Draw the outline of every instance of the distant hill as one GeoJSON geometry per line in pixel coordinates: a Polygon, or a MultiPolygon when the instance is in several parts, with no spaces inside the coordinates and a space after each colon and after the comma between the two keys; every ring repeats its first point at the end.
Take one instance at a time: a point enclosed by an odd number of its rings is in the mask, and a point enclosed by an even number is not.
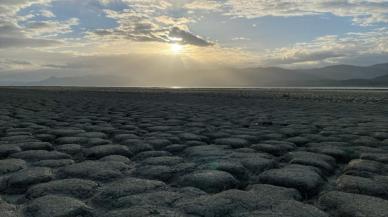
{"type": "Polygon", "coordinates": [[[129,85],[127,79],[124,80],[116,76],[98,75],[88,75],[90,76],[70,77],[56,77],[54,76],[44,80],[35,82],[31,82],[27,83],[27,86],[125,86],[129,85]]]}
{"type": "Polygon", "coordinates": [[[370,66],[363,67],[359,66],[345,65],[335,65],[322,68],[318,68],[302,70],[297,70],[311,75],[315,75],[323,79],[339,80],[358,79],[370,79],[388,74],[388,63],[384,63],[386,64],[381,64],[370,66]]]}
{"type": "Polygon", "coordinates": [[[305,69],[286,69],[273,67],[263,68],[249,68],[238,70],[239,75],[245,78],[248,86],[322,86],[363,85],[361,86],[369,85],[388,86],[388,82],[386,78],[388,75],[388,63],[364,67],[347,65],[335,65],[321,68],[305,69]]]}
{"type": "Polygon", "coordinates": [[[328,79],[323,79],[319,76],[302,71],[298,70],[292,70],[274,67],[263,68],[261,67],[259,68],[249,68],[238,70],[236,73],[244,79],[246,86],[299,86],[299,85],[303,86],[307,84],[317,83],[323,81],[331,81],[328,79]]]}
{"type": "Polygon", "coordinates": [[[379,87],[388,87],[388,73],[387,75],[381,76],[371,79],[351,79],[347,80],[339,81],[339,85],[348,86],[360,86],[379,87]]]}
{"type": "Polygon", "coordinates": [[[220,73],[215,71],[197,71],[173,72],[166,74],[159,73],[151,76],[148,75],[148,79],[138,80],[136,75],[132,77],[128,73],[122,72],[126,77],[115,75],[90,75],[75,77],[51,77],[41,81],[24,83],[8,82],[0,82],[0,85],[35,86],[180,86],[187,87],[194,86],[198,87],[203,86],[210,87],[251,87],[276,86],[280,87],[285,86],[310,86],[314,87],[353,86],[388,87],[388,63],[364,67],[347,65],[335,65],[321,68],[305,69],[287,69],[275,67],[265,67],[234,69],[228,68],[220,73]]]}

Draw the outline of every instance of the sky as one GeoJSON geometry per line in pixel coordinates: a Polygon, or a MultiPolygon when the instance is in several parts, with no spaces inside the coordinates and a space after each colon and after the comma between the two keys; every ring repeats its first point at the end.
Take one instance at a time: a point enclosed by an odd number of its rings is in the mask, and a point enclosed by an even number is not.
{"type": "Polygon", "coordinates": [[[195,79],[204,79],[208,76],[219,76],[220,72],[231,68],[258,67],[311,68],[339,64],[366,65],[388,62],[388,0],[203,0],[0,0],[0,81],[36,81],[51,77],[64,77],[94,75],[124,76],[129,79],[142,81],[167,79],[180,73],[195,75],[199,72],[208,72],[213,74],[198,75],[195,79]]]}

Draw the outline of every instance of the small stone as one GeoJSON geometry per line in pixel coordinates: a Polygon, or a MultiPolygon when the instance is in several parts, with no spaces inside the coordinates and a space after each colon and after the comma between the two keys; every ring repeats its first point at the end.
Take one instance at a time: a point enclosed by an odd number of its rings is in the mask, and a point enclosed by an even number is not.
{"type": "Polygon", "coordinates": [[[60,159],[58,160],[45,160],[37,161],[32,163],[34,166],[43,167],[57,168],[73,164],[74,162],[73,160],[69,159],[60,159]]]}
{"type": "Polygon", "coordinates": [[[129,140],[125,140],[125,141],[120,144],[122,144],[128,147],[129,151],[135,155],[142,152],[151,151],[153,150],[153,147],[149,144],[141,140],[135,139],[131,139],[129,140]]]}
{"type": "Polygon", "coordinates": [[[372,217],[386,217],[388,212],[388,201],[375,197],[335,191],[331,191],[320,196],[319,201],[319,205],[323,210],[327,212],[332,216],[372,217]]]}
{"type": "Polygon", "coordinates": [[[34,136],[36,137],[36,138],[42,141],[52,141],[54,140],[56,136],[51,134],[39,134],[34,136]]]}
{"type": "Polygon", "coordinates": [[[353,160],[347,164],[344,170],[347,175],[352,175],[368,177],[372,176],[376,174],[380,174],[384,173],[384,164],[380,163],[380,162],[368,160],[356,159],[357,160],[353,160]]]}
{"type": "Polygon", "coordinates": [[[355,150],[353,150],[350,148],[327,145],[324,143],[314,143],[313,147],[308,148],[309,151],[323,154],[328,155],[333,157],[339,162],[341,162],[346,163],[355,158],[358,158],[358,155],[355,150]]]}
{"type": "Polygon", "coordinates": [[[56,139],[56,143],[61,144],[82,144],[87,143],[88,139],[89,138],[81,137],[60,137],[56,139]]]}
{"type": "Polygon", "coordinates": [[[376,176],[372,178],[367,178],[354,176],[344,175],[337,179],[337,188],[338,190],[350,193],[362,194],[367,195],[378,197],[380,197],[384,199],[388,199],[388,176],[376,176]]]}
{"type": "Polygon", "coordinates": [[[227,172],[231,174],[236,178],[240,180],[247,180],[248,178],[248,172],[246,168],[238,161],[232,160],[216,160],[207,163],[200,166],[201,169],[206,170],[218,170],[227,172]]]}
{"type": "Polygon", "coordinates": [[[56,129],[51,131],[51,133],[57,136],[68,136],[77,135],[77,134],[85,132],[84,130],[78,129],[73,129],[70,128],[66,129],[56,129]]]}
{"type": "Polygon", "coordinates": [[[228,145],[232,147],[233,148],[240,148],[245,147],[249,145],[249,142],[247,140],[239,138],[220,138],[222,139],[217,139],[213,142],[218,145],[228,145]]]}
{"type": "Polygon", "coordinates": [[[386,132],[375,132],[374,134],[373,132],[373,137],[374,137],[381,140],[388,139],[388,133],[386,132]]]}
{"type": "Polygon", "coordinates": [[[107,135],[105,133],[99,132],[82,132],[84,133],[80,133],[75,136],[79,137],[94,138],[103,138],[101,139],[107,138],[107,135]]]}
{"type": "Polygon", "coordinates": [[[22,217],[21,213],[18,210],[16,206],[9,204],[4,201],[1,200],[1,197],[0,200],[0,216],[3,217],[22,217]]]}
{"type": "Polygon", "coordinates": [[[318,192],[319,188],[323,183],[322,177],[314,170],[309,167],[305,166],[289,166],[279,169],[274,169],[263,172],[259,177],[261,182],[263,183],[281,186],[293,188],[297,189],[304,195],[312,196],[318,192]]]}
{"type": "Polygon", "coordinates": [[[26,162],[23,160],[18,159],[14,159],[8,158],[10,159],[0,160],[0,175],[3,175],[9,173],[18,171],[25,168],[26,166],[26,162]]]}
{"type": "Polygon", "coordinates": [[[379,140],[372,137],[366,136],[362,136],[352,142],[355,143],[353,144],[365,146],[376,147],[380,144],[380,141],[379,140]]]}
{"type": "Polygon", "coordinates": [[[259,151],[268,153],[272,154],[276,156],[279,156],[284,154],[295,149],[295,146],[293,145],[285,144],[279,143],[281,144],[268,144],[263,143],[259,144],[256,144],[251,146],[251,148],[256,150],[259,151]]]}
{"type": "Polygon", "coordinates": [[[137,139],[140,137],[134,134],[119,134],[114,136],[114,140],[120,142],[130,139],[137,139]]]}
{"type": "Polygon", "coordinates": [[[178,164],[183,162],[183,160],[181,157],[165,156],[162,156],[158,157],[154,157],[146,158],[146,159],[142,161],[142,163],[152,165],[163,165],[170,166],[178,164]]]}
{"type": "Polygon", "coordinates": [[[198,135],[191,133],[183,133],[179,135],[180,138],[184,140],[202,140],[203,138],[203,136],[198,135]]]}
{"type": "Polygon", "coordinates": [[[302,196],[300,194],[296,189],[277,186],[265,184],[255,184],[247,187],[247,190],[254,192],[254,193],[264,197],[271,197],[273,201],[274,200],[279,200],[277,201],[284,200],[298,200],[298,201],[302,200],[302,196]]]}
{"type": "Polygon", "coordinates": [[[369,160],[376,161],[386,164],[388,164],[388,153],[362,153],[360,157],[361,159],[365,160],[369,160]]]}
{"type": "Polygon", "coordinates": [[[96,159],[110,155],[116,155],[131,156],[131,154],[129,150],[126,146],[120,145],[100,145],[102,146],[97,146],[83,150],[86,157],[96,159]]]}
{"type": "Polygon", "coordinates": [[[233,217],[238,216],[243,213],[259,210],[269,209],[282,202],[284,197],[278,198],[271,197],[271,195],[259,195],[252,191],[243,191],[234,189],[230,189],[216,194],[208,195],[204,195],[193,199],[189,198],[177,202],[176,207],[181,209],[190,216],[205,216],[218,217],[229,216],[233,217]]]}
{"type": "Polygon", "coordinates": [[[126,178],[121,180],[115,181],[111,183],[104,186],[94,200],[95,202],[104,207],[110,207],[114,206],[115,202],[118,198],[136,194],[145,193],[152,190],[162,189],[166,188],[166,184],[160,181],[134,178],[126,178]]]}
{"type": "Polygon", "coordinates": [[[62,177],[67,178],[80,178],[105,181],[103,180],[110,180],[122,176],[122,172],[127,169],[129,169],[128,165],[124,163],[115,161],[85,161],[75,164],[69,165],[58,170],[58,174],[62,177]]]}
{"type": "Polygon", "coordinates": [[[65,145],[58,146],[57,145],[56,150],[64,153],[71,154],[76,154],[81,152],[81,146],[77,144],[63,144],[65,145]]]}
{"type": "Polygon", "coordinates": [[[11,144],[4,144],[0,145],[0,158],[4,158],[7,157],[12,154],[22,151],[21,148],[15,145],[11,144]]]}
{"type": "Polygon", "coordinates": [[[143,206],[169,206],[173,204],[178,200],[186,196],[186,195],[181,193],[169,191],[155,191],[157,192],[153,192],[137,194],[119,198],[117,201],[114,205],[116,207],[123,208],[121,207],[143,206]]]}
{"type": "Polygon", "coordinates": [[[318,168],[329,174],[333,172],[335,168],[336,162],[334,158],[330,156],[322,154],[313,153],[311,152],[299,151],[297,152],[293,152],[289,153],[290,163],[293,164],[298,164],[317,167],[318,168]]]}
{"type": "Polygon", "coordinates": [[[147,158],[154,157],[160,157],[167,156],[171,156],[171,153],[164,151],[147,151],[140,153],[136,155],[135,155],[134,159],[137,160],[143,160],[147,158]]]}
{"type": "Polygon", "coordinates": [[[57,180],[32,186],[26,193],[26,196],[28,199],[41,197],[47,195],[53,194],[60,195],[65,195],[75,197],[82,199],[90,197],[94,194],[97,189],[98,184],[92,181],[80,179],[64,179],[62,180],[57,180]]]}
{"type": "Polygon", "coordinates": [[[162,138],[158,139],[154,138],[154,139],[147,140],[147,143],[151,145],[154,148],[158,150],[159,150],[169,145],[171,145],[171,142],[167,139],[162,138]]]}
{"type": "Polygon", "coordinates": [[[11,157],[16,158],[33,161],[45,160],[54,159],[67,159],[71,158],[69,155],[61,152],[56,151],[36,150],[30,150],[28,151],[24,151],[16,153],[11,155],[11,157]]]}
{"type": "Polygon", "coordinates": [[[213,170],[205,170],[201,171],[196,171],[190,174],[184,176],[179,179],[178,184],[181,186],[190,186],[198,188],[205,191],[209,193],[214,193],[237,187],[239,183],[232,175],[228,173],[223,171],[213,170]]]}
{"type": "Polygon", "coordinates": [[[330,216],[321,210],[311,205],[307,204],[297,201],[290,200],[288,201],[283,201],[270,209],[265,210],[261,211],[257,211],[246,213],[238,214],[234,216],[238,217],[328,217],[330,216]]]}
{"type": "Polygon", "coordinates": [[[188,217],[177,210],[173,210],[168,208],[161,207],[143,206],[136,206],[127,209],[117,210],[112,211],[108,212],[105,214],[101,215],[101,217],[188,217]]]}
{"type": "Polygon", "coordinates": [[[311,141],[307,138],[298,136],[299,137],[292,137],[287,139],[287,141],[295,144],[298,146],[303,146],[311,141]]]}
{"type": "Polygon", "coordinates": [[[104,157],[98,160],[103,161],[115,161],[122,162],[127,164],[131,163],[131,160],[127,157],[120,155],[109,155],[104,157]]]}
{"type": "Polygon", "coordinates": [[[22,143],[18,144],[18,145],[21,149],[25,151],[26,150],[52,150],[53,148],[52,144],[51,144],[47,142],[24,142],[26,143],[22,143]]]}
{"type": "Polygon", "coordinates": [[[187,145],[173,144],[174,145],[170,145],[166,147],[165,146],[165,150],[171,153],[176,154],[181,152],[188,147],[187,145]]]}
{"type": "Polygon", "coordinates": [[[263,171],[271,169],[275,167],[276,166],[276,162],[274,160],[261,157],[248,157],[240,159],[240,161],[244,167],[248,169],[252,174],[257,175],[263,172],[263,171]]]}
{"type": "Polygon", "coordinates": [[[170,179],[174,176],[175,170],[167,166],[159,165],[161,166],[155,165],[147,165],[145,166],[141,166],[137,168],[136,169],[135,174],[141,177],[154,180],[168,181],[170,179]]]}
{"type": "Polygon", "coordinates": [[[21,193],[25,192],[28,188],[29,186],[40,183],[45,182],[52,180],[54,176],[51,169],[43,167],[32,167],[34,168],[24,169],[19,171],[11,175],[6,179],[7,187],[4,192],[11,193],[21,193]]]}
{"type": "Polygon", "coordinates": [[[83,144],[84,147],[90,147],[104,145],[108,145],[112,143],[110,140],[98,138],[89,138],[86,143],[87,144],[83,144]]]}
{"type": "Polygon", "coordinates": [[[46,195],[48,196],[41,197],[32,201],[24,208],[24,212],[26,216],[31,217],[92,217],[91,209],[87,205],[80,201],[76,199],[69,197],[58,196],[50,195],[46,195]]]}

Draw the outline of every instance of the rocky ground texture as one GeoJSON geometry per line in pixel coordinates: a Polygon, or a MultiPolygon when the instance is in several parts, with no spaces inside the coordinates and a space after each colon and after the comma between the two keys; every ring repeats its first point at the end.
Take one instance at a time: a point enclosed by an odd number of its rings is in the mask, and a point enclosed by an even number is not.
{"type": "Polygon", "coordinates": [[[0,217],[209,217],[388,217],[388,92],[381,91],[331,90],[202,90],[54,88],[0,88],[0,217]]]}

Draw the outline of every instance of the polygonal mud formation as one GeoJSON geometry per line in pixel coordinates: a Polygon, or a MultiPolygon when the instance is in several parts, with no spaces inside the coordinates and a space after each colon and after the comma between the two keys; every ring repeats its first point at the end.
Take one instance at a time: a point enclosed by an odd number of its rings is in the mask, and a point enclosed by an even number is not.
{"type": "Polygon", "coordinates": [[[388,97],[385,92],[281,90],[164,90],[122,89],[101,91],[97,89],[73,89],[66,91],[48,88],[50,90],[35,90],[9,89],[0,92],[0,217],[11,217],[168,217],[172,216],[193,217],[203,216],[208,217],[340,217],[388,217],[388,168],[388,120],[386,114],[388,110],[388,97]]]}

